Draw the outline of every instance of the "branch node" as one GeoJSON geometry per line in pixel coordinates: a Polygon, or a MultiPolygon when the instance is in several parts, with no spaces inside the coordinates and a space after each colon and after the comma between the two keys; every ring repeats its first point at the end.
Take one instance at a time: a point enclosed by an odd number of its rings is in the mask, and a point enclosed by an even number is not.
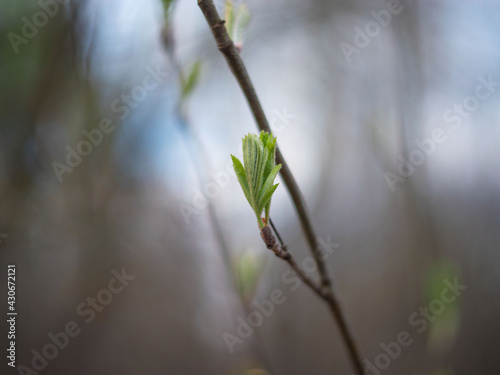
{"type": "Polygon", "coordinates": [[[225,24],[225,20],[221,20],[219,21],[215,24],[211,26],[211,29],[215,30],[216,29],[220,27],[225,27],[224,24],[225,24]]]}
{"type": "Polygon", "coordinates": [[[266,225],[265,227],[261,229],[261,236],[265,243],[267,247],[267,248],[272,249],[276,243],[276,240],[272,232],[270,227],[266,225]]]}

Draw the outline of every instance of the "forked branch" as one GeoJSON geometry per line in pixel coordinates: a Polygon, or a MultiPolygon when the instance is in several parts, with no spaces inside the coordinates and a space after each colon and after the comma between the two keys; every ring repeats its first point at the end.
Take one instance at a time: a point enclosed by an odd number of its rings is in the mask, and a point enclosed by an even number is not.
{"type": "Polygon", "coordinates": [[[313,290],[320,298],[325,299],[328,297],[328,292],[319,285],[312,280],[298,265],[292,255],[287,249],[275,227],[274,224],[271,224],[274,231],[279,239],[280,243],[278,244],[274,235],[270,227],[266,225],[261,231],[261,236],[265,243],[268,249],[272,250],[276,256],[286,261],[295,272],[301,280],[313,290]]]}

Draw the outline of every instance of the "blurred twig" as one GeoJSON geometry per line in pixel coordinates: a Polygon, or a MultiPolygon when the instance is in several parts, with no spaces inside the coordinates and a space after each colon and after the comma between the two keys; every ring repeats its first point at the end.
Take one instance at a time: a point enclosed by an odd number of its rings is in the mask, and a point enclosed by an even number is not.
{"type": "MultiPolygon", "coordinates": [[[[340,306],[338,299],[333,290],[330,278],[316,240],[316,236],[306,209],[300,190],[278,147],[277,148],[277,162],[282,164],[281,175],[291,197],[298,215],[310,250],[316,261],[324,292],[323,298],[328,305],[340,329],[349,353],[352,362],[359,375],[363,375],[363,369],[360,352],[340,306]]],[[[198,4],[210,27],[218,48],[224,56],[228,65],[239,84],[245,96],[260,130],[271,133],[270,127],[245,66],[228,34],[223,21],[220,17],[212,0],[198,0],[198,4]]]]}
{"type": "MultiPolygon", "coordinates": [[[[194,130],[189,121],[184,101],[187,99],[182,97],[177,105],[176,113],[192,160],[199,185],[203,187],[207,182],[203,171],[212,169],[210,165],[208,154],[202,142],[194,130]]],[[[247,316],[251,313],[249,306],[237,290],[237,282],[232,271],[232,266],[231,253],[225,237],[223,228],[212,201],[208,199],[207,206],[210,224],[220,251],[227,279],[238,298],[242,312],[247,316]]],[[[170,34],[171,32],[168,22],[162,31],[163,45],[169,59],[174,69],[179,74],[179,80],[182,82],[184,78],[184,71],[175,53],[173,46],[173,39],[170,34]]],[[[268,370],[274,373],[274,368],[269,354],[263,340],[260,330],[256,330],[257,338],[257,346],[258,356],[262,364],[266,366],[268,370]]],[[[171,8],[172,9],[176,2],[173,2],[171,8]]]]}

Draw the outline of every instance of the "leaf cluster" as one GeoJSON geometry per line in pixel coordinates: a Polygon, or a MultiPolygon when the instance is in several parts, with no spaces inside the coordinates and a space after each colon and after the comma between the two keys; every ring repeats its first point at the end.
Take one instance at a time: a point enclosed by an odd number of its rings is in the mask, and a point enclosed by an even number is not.
{"type": "Polygon", "coordinates": [[[274,184],[274,180],[276,176],[281,168],[281,164],[275,166],[276,138],[266,132],[262,131],[259,135],[253,134],[249,134],[244,137],[242,141],[243,145],[243,165],[239,159],[232,155],[233,165],[236,175],[246,198],[256,215],[260,229],[268,223],[271,200],[272,195],[279,184],[274,184]],[[263,221],[261,218],[261,214],[265,209],[265,217],[263,221]]]}

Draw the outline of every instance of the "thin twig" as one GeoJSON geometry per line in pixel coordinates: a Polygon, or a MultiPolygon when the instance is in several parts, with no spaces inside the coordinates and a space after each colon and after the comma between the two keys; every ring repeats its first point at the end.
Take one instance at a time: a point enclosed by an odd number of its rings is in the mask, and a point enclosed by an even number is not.
{"type": "MultiPolygon", "coordinates": [[[[334,293],[328,272],[317,243],[316,236],[306,209],[305,203],[297,184],[289,168],[278,147],[277,148],[276,162],[283,164],[280,173],[291,197],[300,220],[308,245],[317,265],[323,288],[327,290],[327,298],[322,298],[327,302],[335,320],[338,324],[347,347],[352,362],[358,374],[363,375],[363,368],[360,352],[355,342],[354,337],[341,309],[338,299],[334,293]]],[[[239,84],[251,109],[259,129],[271,133],[271,129],[244,64],[232,42],[212,0],[198,0],[198,4],[210,27],[218,48],[224,56],[228,65],[239,84]]]]}
{"type": "Polygon", "coordinates": [[[278,237],[280,244],[276,243],[276,239],[271,230],[270,226],[265,226],[261,231],[261,235],[268,249],[272,250],[276,256],[286,261],[291,267],[303,282],[307,285],[320,297],[325,300],[328,296],[328,292],[324,290],[321,286],[316,284],[298,265],[293,257],[291,253],[288,252],[286,246],[283,242],[278,232],[273,224],[271,224],[275,233],[278,237]]]}
{"type": "Polygon", "coordinates": [[[286,248],[286,245],[282,239],[279,232],[278,231],[273,222],[271,218],[269,218],[270,223],[272,228],[276,235],[282,247],[286,248]]]}
{"type": "MultiPolygon", "coordinates": [[[[307,274],[298,266],[293,257],[287,250],[287,248],[270,217],[270,223],[281,245],[278,245],[268,226],[265,227],[261,232],[262,237],[268,248],[274,251],[277,256],[289,263],[289,264],[299,277],[303,281],[321,298],[327,303],[332,313],[336,319],[341,319],[338,322],[343,336],[350,353],[358,353],[356,345],[349,332],[348,325],[342,312],[341,307],[335,295],[330,289],[322,288],[311,280],[307,274]]],[[[363,375],[363,368],[358,368],[357,363],[353,362],[358,372],[359,370],[363,375]]]]}
{"type": "MultiPolygon", "coordinates": [[[[259,100],[244,64],[227,32],[223,21],[219,16],[212,0],[199,0],[198,4],[211,28],[212,32],[217,43],[217,47],[225,57],[229,67],[233,73],[241,88],[248,102],[259,129],[271,133],[270,127],[259,100]]],[[[277,163],[281,163],[282,167],[280,173],[292,199],[297,212],[310,249],[317,263],[321,281],[324,286],[329,286],[331,283],[329,276],[317,245],[316,236],[306,209],[305,203],[302,196],[299,188],[287,164],[278,147],[276,149],[276,157],[277,163]]]]}
{"type": "MultiPolygon", "coordinates": [[[[350,352],[354,352],[358,353],[356,344],[352,339],[348,329],[348,325],[342,312],[341,306],[334,293],[327,289],[321,288],[311,281],[308,277],[298,266],[289,252],[290,255],[288,259],[285,259],[290,265],[301,279],[319,296],[327,303],[331,311],[337,319],[342,319],[339,324],[342,334],[346,340],[346,344],[348,347],[350,352]]],[[[277,237],[282,249],[287,250],[287,246],[282,239],[280,234],[271,218],[269,218],[271,226],[277,237]]]]}

